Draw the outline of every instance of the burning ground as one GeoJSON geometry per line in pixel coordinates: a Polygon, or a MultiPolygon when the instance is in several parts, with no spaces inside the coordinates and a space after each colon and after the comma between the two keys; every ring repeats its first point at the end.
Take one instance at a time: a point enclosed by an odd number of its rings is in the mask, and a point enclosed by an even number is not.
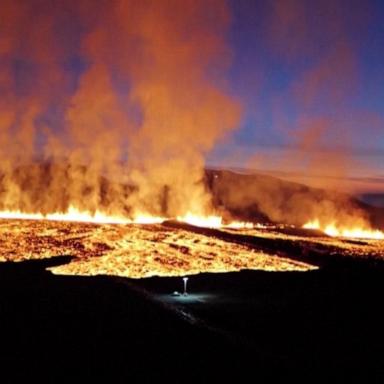
{"type": "Polygon", "coordinates": [[[178,276],[196,274],[202,272],[226,272],[244,269],[258,269],[274,271],[309,270],[315,268],[304,262],[292,260],[236,243],[222,240],[217,237],[196,233],[183,229],[161,225],[117,225],[25,220],[2,220],[0,224],[1,242],[0,254],[3,261],[20,261],[28,259],[41,259],[64,255],[76,257],[70,264],[53,268],[52,271],[57,274],[86,275],[102,274],[138,278],[153,276],[178,276]]]}
{"type": "Polygon", "coordinates": [[[351,240],[340,238],[332,238],[318,231],[299,229],[289,226],[255,226],[251,228],[235,229],[223,227],[218,229],[204,228],[178,222],[166,221],[162,224],[101,224],[43,220],[27,220],[1,219],[0,224],[0,261],[21,261],[31,259],[43,259],[66,255],[74,257],[70,263],[54,267],[50,269],[54,274],[77,275],[110,275],[137,278],[156,276],[177,276],[192,275],[205,272],[229,272],[250,269],[273,271],[303,271],[312,270],[327,263],[331,257],[350,257],[376,259],[384,259],[384,241],[376,240],[351,240]]]}

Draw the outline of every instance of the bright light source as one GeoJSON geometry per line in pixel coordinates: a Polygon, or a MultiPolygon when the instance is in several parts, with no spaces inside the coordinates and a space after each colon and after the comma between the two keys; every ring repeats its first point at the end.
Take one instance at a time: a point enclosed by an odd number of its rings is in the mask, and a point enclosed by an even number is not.
{"type": "Polygon", "coordinates": [[[188,277],[183,277],[184,286],[184,290],[183,295],[186,296],[188,295],[187,290],[187,285],[188,277]]]}

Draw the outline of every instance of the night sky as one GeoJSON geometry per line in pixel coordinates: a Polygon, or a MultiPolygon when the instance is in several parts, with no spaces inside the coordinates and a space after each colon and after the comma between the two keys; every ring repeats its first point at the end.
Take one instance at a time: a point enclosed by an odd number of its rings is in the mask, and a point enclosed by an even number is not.
{"type": "Polygon", "coordinates": [[[310,159],[318,153],[335,155],[342,154],[345,162],[355,163],[347,172],[348,176],[367,176],[367,167],[371,174],[383,174],[382,169],[384,162],[384,49],[384,3],[380,1],[268,1],[232,0],[230,4],[232,11],[232,22],[229,38],[233,52],[229,86],[234,94],[240,99],[243,107],[243,116],[240,128],[227,143],[218,147],[209,160],[214,163],[224,162],[229,165],[262,169],[299,170],[308,167],[309,163],[318,168],[310,159]],[[292,158],[292,154],[299,159],[287,165],[286,157],[292,158]]]}

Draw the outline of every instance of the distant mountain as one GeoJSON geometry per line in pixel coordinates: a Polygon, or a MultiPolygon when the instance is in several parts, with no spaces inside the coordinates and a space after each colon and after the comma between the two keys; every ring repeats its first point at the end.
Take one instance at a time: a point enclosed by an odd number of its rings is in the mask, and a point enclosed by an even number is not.
{"type": "Polygon", "coordinates": [[[384,208],[373,206],[350,195],[329,190],[314,188],[298,183],[286,181],[273,176],[253,173],[237,172],[220,169],[206,169],[206,186],[211,190],[215,207],[227,211],[232,215],[243,220],[255,220],[263,222],[280,222],[297,225],[302,225],[308,221],[317,218],[323,218],[327,220],[339,220],[345,223],[357,217],[366,217],[374,227],[384,228],[384,208]]]}

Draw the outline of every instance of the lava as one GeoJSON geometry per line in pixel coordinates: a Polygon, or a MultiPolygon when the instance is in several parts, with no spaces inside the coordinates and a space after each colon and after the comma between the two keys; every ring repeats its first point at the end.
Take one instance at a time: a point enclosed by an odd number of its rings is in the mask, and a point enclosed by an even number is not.
{"type": "Polygon", "coordinates": [[[133,224],[125,225],[118,225],[46,220],[0,220],[0,261],[21,261],[29,259],[42,259],[65,255],[74,256],[70,263],[49,269],[55,274],[76,275],[110,275],[134,278],[140,278],[152,276],[182,276],[208,272],[226,272],[253,269],[272,271],[305,271],[318,268],[312,265],[231,242],[181,229],[170,228],[160,224],[142,225],[133,224]]]}
{"type": "Polygon", "coordinates": [[[317,219],[304,224],[303,228],[320,230],[329,236],[334,237],[356,238],[359,239],[369,239],[384,240],[384,232],[377,230],[370,229],[357,227],[349,227],[339,226],[334,223],[330,223],[325,225],[321,225],[320,221],[317,219]]]}
{"type": "MultiPolygon", "coordinates": [[[[133,278],[141,278],[153,276],[182,276],[208,272],[226,272],[250,269],[273,271],[306,271],[318,268],[304,260],[298,259],[296,254],[289,255],[290,244],[294,244],[307,253],[320,247],[329,250],[324,253],[358,257],[384,257],[384,237],[381,231],[344,230],[334,226],[323,230],[332,237],[317,235],[303,234],[293,228],[288,232],[278,225],[272,226],[243,222],[225,222],[221,216],[198,216],[191,213],[176,218],[185,225],[179,226],[176,222],[164,223],[169,218],[155,217],[148,215],[137,215],[133,218],[118,216],[110,216],[100,211],[93,212],[81,211],[72,206],[64,213],[43,214],[39,213],[25,213],[18,211],[0,211],[0,261],[21,261],[29,259],[42,259],[65,255],[73,256],[72,261],[67,264],[49,268],[52,273],[70,275],[114,275],[133,278]],[[362,242],[347,241],[345,237],[371,238],[362,242]],[[225,233],[236,233],[236,239],[228,238],[225,233]],[[193,227],[201,227],[200,231],[193,227]]],[[[305,228],[322,229],[319,220],[307,224],[305,228]]]]}
{"type": "Polygon", "coordinates": [[[18,210],[12,211],[8,210],[0,211],[0,219],[36,220],[59,221],[103,224],[154,224],[163,222],[165,218],[153,216],[146,214],[138,214],[133,218],[127,218],[120,215],[110,215],[98,210],[93,213],[89,211],[82,211],[72,205],[71,204],[66,212],[57,212],[45,214],[41,213],[34,213],[22,212],[18,210]]]}
{"type": "Polygon", "coordinates": [[[226,228],[241,229],[245,228],[252,229],[256,224],[249,222],[232,221],[227,223],[224,222],[222,216],[210,215],[206,216],[200,215],[196,215],[190,212],[189,212],[184,216],[178,216],[177,221],[183,222],[191,225],[206,228],[226,228]]]}
{"type": "MultiPolygon", "coordinates": [[[[129,218],[119,215],[110,215],[98,210],[94,212],[80,210],[71,204],[66,212],[58,212],[45,214],[41,213],[34,213],[22,212],[18,210],[14,211],[5,210],[0,212],[0,219],[36,220],[59,221],[104,224],[160,224],[166,220],[170,220],[174,219],[142,213],[135,214],[133,218],[129,218]]],[[[177,216],[176,220],[196,226],[210,228],[232,228],[236,229],[246,228],[250,229],[257,225],[249,222],[231,221],[226,224],[221,216],[211,215],[198,215],[188,212],[185,216],[177,216]]]]}

